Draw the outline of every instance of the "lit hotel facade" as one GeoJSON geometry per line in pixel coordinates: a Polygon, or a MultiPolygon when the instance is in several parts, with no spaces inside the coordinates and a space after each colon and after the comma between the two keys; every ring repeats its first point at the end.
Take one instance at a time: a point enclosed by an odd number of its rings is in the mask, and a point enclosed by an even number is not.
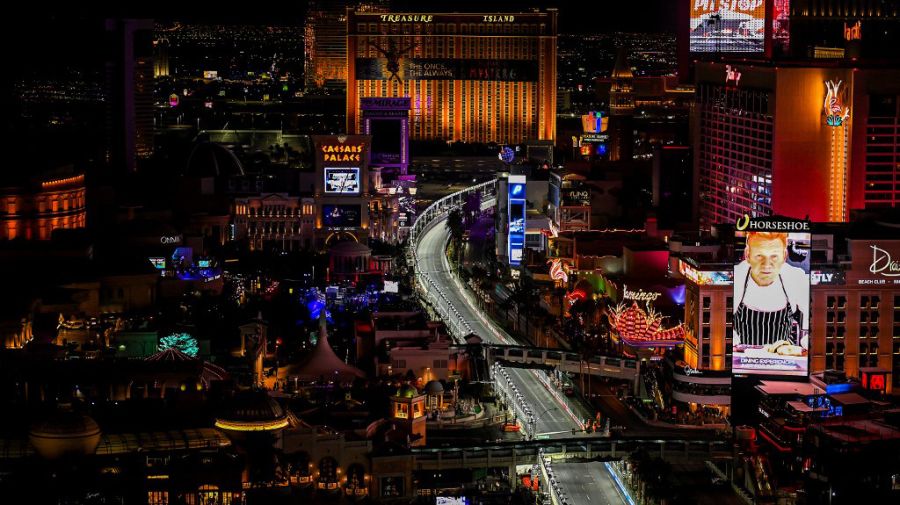
{"type": "Polygon", "coordinates": [[[897,97],[900,93],[900,70],[884,68],[858,68],[826,62],[791,65],[790,61],[771,64],[756,62],[732,63],[696,62],[697,101],[693,121],[697,199],[701,227],[708,229],[715,224],[732,223],[745,214],[752,216],[778,215],[821,222],[848,222],[851,210],[896,207],[900,202],[900,128],[897,97]]]}
{"type": "Polygon", "coordinates": [[[39,177],[20,185],[0,188],[0,240],[50,240],[52,232],[57,229],[85,228],[87,210],[85,177],[83,173],[66,172],[65,175],[48,175],[39,177]]]}
{"type": "Polygon", "coordinates": [[[349,12],[347,18],[347,110],[348,132],[362,132],[360,99],[366,97],[410,97],[410,138],[479,142],[518,143],[530,140],[555,140],[556,106],[556,57],[557,11],[491,14],[394,14],[349,12]]]}
{"type": "MultiPolygon", "coordinates": [[[[891,262],[900,257],[900,241],[892,225],[881,230],[863,236],[876,238],[841,238],[839,234],[813,232],[812,241],[813,250],[811,280],[809,371],[813,374],[833,369],[844,372],[850,377],[861,377],[864,373],[883,376],[884,393],[900,390],[900,310],[900,282],[890,269],[891,262]]],[[[721,378],[704,382],[724,387],[718,396],[727,396],[732,359],[732,315],[734,311],[732,263],[711,262],[688,252],[672,262],[673,274],[683,278],[685,283],[685,325],[687,329],[684,350],[685,365],[699,372],[693,377],[675,377],[694,382],[704,374],[721,378]]],[[[697,403],[714,403],[696,397],[697,403]]]]}

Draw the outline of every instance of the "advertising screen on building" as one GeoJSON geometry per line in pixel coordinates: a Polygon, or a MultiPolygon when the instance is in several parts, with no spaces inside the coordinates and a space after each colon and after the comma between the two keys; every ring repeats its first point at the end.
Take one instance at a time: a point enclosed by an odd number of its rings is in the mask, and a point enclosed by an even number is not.
{"type": "Polygon", "coordinates": [[[324,167],[325,189],[325,193],[358,194],[360,191],[360,182],[359,175],[360,169],[357,167],[324,167]]]}
{"type": "Polygon", "coordinates": [[[326,228],[333,229],[350,229],[360,227],[361,223],[361,209],[360,205],[333,205],[327,204],[322,206],[323,223],[326,228]]]}
{"type": "Polygon", "coordinates": [[[764,51],[766,15],[766,0],[691,0],[690,23],[690,52],[756,53],[764,51]]]}
{"type": "Polygon", "coordinates": [[[393,185],[394,193],[397,198],[398,210],[397,217],[399,228],[412,226],[416,218],[417,213],[416,198],[415,196],[417,192],[415,175],[403,175],[397,180],[393,181],[393,185]]]}
{"type": "Polygon", "coordinates": [[[519,175],[510,175],[508,181],[508,252],[509,264],[515,266],[521,264],[525,241],[526,184],[526,177],[519,175]]]}
{"type": "Polygon", "coordinates": [[[790,0],[774,0],[772,20],[772,37],[774,42],[779,49],[784,52],[788,51],[790,42],[790,0]]]}
{"type": "Polygon", "coordinates": [[[436,496],[436,505],[470,505],[470,500],[466,497],[436,496]]]}
{"type": "Polygon", "coordinates": [[[808,222],[766,218],[752,219],[746,217],[737,223],[736,240],[737,257],[734,272],[732,322],[733,340],[732,370],[734,374],[754,374],[806,376],[808,371],[810,289],[810,235],[808,222]]]}
{"type": "Polygon", "coordinates": [[[704,270],[697,268],[682,260],[678,260],[679,272],[686,278],[698,285],[731,285],[733,281],[733,270],[704,270]]]}

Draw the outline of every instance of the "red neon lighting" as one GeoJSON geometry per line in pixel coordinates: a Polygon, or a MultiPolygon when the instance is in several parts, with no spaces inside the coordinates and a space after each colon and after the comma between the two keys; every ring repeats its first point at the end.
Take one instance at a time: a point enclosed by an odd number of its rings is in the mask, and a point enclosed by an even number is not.
{"type": "Polygon", "coordinates": [[[872,390],[876,390],[883,391],[885,388],[885,375],[871,375],[869,381],[869,385],[868,389],[872,390]]]}
{"type": "Polygon", "coordinates": [[[684,342],[685,328],[682,324],[664,330],[661,325],[663,318],[651,308],[644,310],[634,301],[627,309],[623,303],[609,311],[608,318],[612,327],[616,329],[618,334],[624,342],[630,345],[643,347],[662,346],[673,346],[684,342]]]}

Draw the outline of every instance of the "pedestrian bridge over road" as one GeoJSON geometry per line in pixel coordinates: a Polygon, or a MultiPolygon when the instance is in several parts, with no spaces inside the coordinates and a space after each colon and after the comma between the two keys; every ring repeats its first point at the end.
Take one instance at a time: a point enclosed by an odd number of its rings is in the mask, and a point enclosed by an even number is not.
{"type": "Polygon", "coordinates": [[[475,447],[412,448],[410,453],[413,458],[413,468],[417,470],[437,470],[463,468],[509,467],[514,469],[516,465],[534,464],[541,448],[545,456],[557,460],[604,458],[622,458],[639,449],[645,449],[648,453],[673,462],[699,458],[706,459],[730,455],[729,446],[725,441],[680,439],[668,440],[592,438],[586,436],[564,439],[505,442],[475,447]]]}
{"type": "Polygon", "coordinates": [[[604,356],[595,356],[583,361],[579,355],[559,349],[555,349],[525,346],[489,344],[482,344],[486,351],[486,356],[491,362],[500,359],[509,362],[512,367],[516,363],[552,366],[567,372],[589,374],[620,379],[634,382],[639,377],[639,361],[632,359],[604,356]]]}

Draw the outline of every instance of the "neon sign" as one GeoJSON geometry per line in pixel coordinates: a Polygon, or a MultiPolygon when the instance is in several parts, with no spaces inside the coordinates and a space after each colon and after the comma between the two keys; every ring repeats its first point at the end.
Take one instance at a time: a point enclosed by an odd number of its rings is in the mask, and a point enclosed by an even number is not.
{"type": "Polygon", "coordinates": [[[433,21],[433,15],[409,14],[403,14],[399,15],[381,15],[380,17],[382,22],[388,22],[392,23],[403,22],[418,22],[429,23],[433,21]]]}
{"type": "Polygon", "coordinates": [[[361,162],[361,154],[364,148],[363,144],[353,145],[322,145],[321,150],[325,162],[361,162]]]}
{"type": "Polygon", "coordinates": [[[638,301],[649,303],[656,301],[656,299],[660,297],[662,293],[656,292],[650,292],[639,289],[636,291],[633,290],[629,291],[626,284],[623,287],[623,299],[629,299],[637,302],[638,301]]]}
{"type": "Polygon", "coordinates": [[[550,277],[555,281],[560,281],[563,283],[568,283],[568,275],[565,270],[561,258],[553,258],[555,259],[548,260],[548,264],[551,264],[550,273],[550,277]]]}
{"type": "Polygon", "coordinates": [[[826,125],[831,126],[831,161],[829,175],[829,220],[833,222],[844,222],[847,218],[847,196],[848,158],[848,134],[844,126],[850,116],[849,107],[844,105],[846,91],[846,87],[842,87],[843,80],[834,81],[830,80],[825,82],[826,88],[826,93],[823,105],[826,125]]]}
{"type": "Polygon", "coordinates": [[[826,117],[826,123],[828,126],[837,127],[843,126],[844,122],[850,117],[849,107],[844,106],[844,97],[846,88],[842,88],[843,80],[834,81],[830,80],[825,82],[826,88],[826,94],[823,106],[826,117]]]}
{"type": "Polygon", "coordinates": [[[861,22],[857,21],[854,25],[848,26],[846,22],[844,24],[844,37],[846,41],[861,40],[861,22]]]}
{"type": "Polygon", "coordinates": [[[875,245],[871,245],[873,252],[873,259],[869,269],[870,273],[877,274],[887,277],[900,277],[900,261],[894,261],[889,252],[875,245]]]}
{"type": "Polygon", "coordinates": [[[735,86],[738,86],[741,78],[741,72],[737,68],[730,65],[726,65],[726,76],[725,83],[733,82],[735,86]]]}
{"type": "Polygon", "coordinates": [[[172,236],[160,236],[160,244],[164,245],[179,244],[182,242],[182,235],[176,235],[172,236]]]}
{"type": "Polygon", "coordinates": [[[702,371],[696,369],[689,366],[685,366],[683,369],[684,375],[688,376],[697,375],[702,375],[702,371]]]}
{"type": "Polygon", "coordinates": [[[623,342],[633,347],[673,347],[683,343],[686,331],[683,323],[671,328],[663,329],[662,324],[663,317],[651,308],[645,310],[638,306],[637,302],[633,302],[629,307],[623,304],[609,310],[608,319],[612,328],[614,328],[623,342]]]}

